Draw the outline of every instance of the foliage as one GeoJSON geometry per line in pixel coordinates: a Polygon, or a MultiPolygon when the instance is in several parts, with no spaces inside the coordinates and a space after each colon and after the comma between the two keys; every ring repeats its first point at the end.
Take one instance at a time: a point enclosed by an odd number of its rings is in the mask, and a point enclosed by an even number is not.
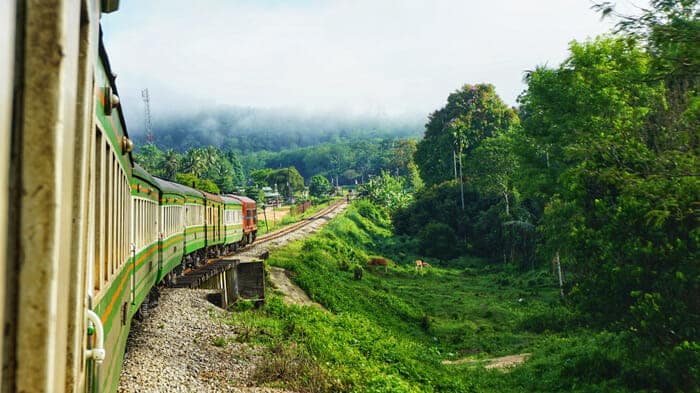
{"type": "Polygon", "coordinates": [[[251,177],[258,187],[267,186],[277,189],[280,194],[287,198],[291,196],[290,191],[293,193],[304,190],[304,180],[295,167],[287,167],[289,168],[269,169],[262,169],[251,172],[251,177]]]}
{"type": "Polygon", "coordinates": [[[436,257],[442,260],[448,260],[454,258],[459,255],[461,250],[456,245],[460,244],[453,230],[446,224],[438,222],[430,222],[418,233],[418,237],[421,249],[426,255],[436,257]]]}
{"type": "Polygon", "coordinates": [[[697,176],[699,144],[697,81],[690,89],[686,84],[677,85],[677,77],[671,74],[666,81],[658,77],[670,71],[659,67],[655,52],[641,48],[634,39],[600,38],[592,42],[571,44],[571,57],[557,69],[539,68],[528,76],[528,89],[521,99],[524,136],[532,143],[524,149],[523,162],[528,171],[542,173],[526,192],[533,198],[548,199],[539,230],[544,238],[543,251],[550,255],[560,250],[567,269],[574,273],[574,284],[569,292],[571,299],[597,323],[633,330],[639,339],[633,347],[643,353],[658,353],[656,364],[659,372],[668,372],[675,354],[682,353],[696,365],[666,382],[671,385],[652,385],[659,389],[684,390],[698,383],[696,347],[700,333],[700,303],[697,296],[700,285],[700,261],[697,204],[700,199],[700,182],[697,176]]]}
{"type": "MultiPolygon", "coordinates": [[[[421,255],[404,254],[413,247],[391,245],[398,238],[390,233],[390,222],[377,223],[384,209],[361,200],[316,235],[278,250],[268,262],[288,270],[291,277],[316,301],[324,305],[330,312],[311,307],[289,306],[273,295],[262,309],[233,314],[232,321],[247,339],[267,347],[269,355],[263,361],[262,374],[272,386],[292,387],[301,391],[314,391],[315,387],[324,386],[320,391],[357,392],[512,392],[535,391],[558,392],[643,391],[646,383],[672,375],[658,373],[648,358],[633,358],[627,350],[629,335],[582,328],[583,318],[559,303],[555,277],[543,270],[516,275],[505,266],[494,266],[474,258],[460,261],[460,268],[443,268],[433,259],[428,260],[434,266],[417,272],[412,262],[421,255]],[[532,353],[527,362],[504,373],[483,368],[485,358],[519,353],[532,353]],[[394,261],[388,272],[365,270],[361,280],[354,280],[353,261],[364,264],[368,256],[378,254],[394,261]],[[466,359],[467,363],[446,365],[442,360],[466,359]],[[294,377],[306,373],[307,378],[294,377]]],[[[676,363],[688,359],[685,353],[674,358],[676,363]]]]}
{"type": "Polygon", "coordinates": [[[270,168],[292,166],[296,167],[305,179],[309,179],[314,175],[322,175],[330,179],[331,183],[339,185],[348,184],[364,183],[371,176],[379,175],[383,170],[395,175],[406,176],[412,172],[412,155],[415,150],[416,142],[412,139],[372,139],[349,142],[326,143],[319,145],[267,154],[254,164],[259,168],[264,167],[270,168]]]}
{"type": "Polygon", "coordinates": [[[463,154],[468,155],[473,150],[477,148],[484,139],[494,137],[508,132],[517,125],[517,117],[514,110],[507,107],[496,94],[494,86],[488,84],[472,85],[468,84],[448,96],[447,105],[431,114],[425,132],[424,138],[418,143],[414,159],[420,171],[422,180],[429,186],[441,183],[456,177],[453,158],[463,159],[463,154]]]}
{"type": "Polygon", "coordinates": [[[311,178],[309,185],[309,192],[312,197],[321,198],[326,196],[331,193],[333,188],[329,181],[324,176],[320,175],[316,175],[311,178]]]}
{"type": "MultiPolygon", "coordinates": [[[[378,138],[384,139],[407,138],[419,137],[423,120],[422,116],[404,116],[397,118],[374,116],[350,116],[340,113],[316,114],[304,114],[290,111],[244,107],[226,107],[193,111],[183,111],[160,118],[154,118],[154,127],[156,135],[156,143],[163,149],[172,149],[181,152],[194,148],[214,146],[226,151],[233,150],[244,156],[250,156],[263,151],[278,152],[303,148],[329,143],[351,143],[378,138]]],[[[133,124],[130,131],[137,144],[145,144],[145,134],[141,124],[133,124]]]]}
{"type": "Polygon", "coordinates": [[[163,160],[163,153],[155,144],[147,143],[139,148],[134,154],[134,160],[144,168],[148,172],[154,176],[164,177],[162,172],[160,169],[160,164],[163,160]]]}
{"type": "Polygon", "coordinates": [[[190,173],[178,173],[175,180],[176,182],[196,189],[214,194],[219,194],[220,190],[215,183],[207,179],[202,180],[190,173]]]}
{"type": "MultiPolygon", "coordinates": [[[[136,161],[140,164],[151,174],[169,180],[175,180],[180,174],[190,174],[195,178],[204,182],[213,183],[217,188],[225,193],[232,193],[236,191],[236,187],[244,184],[243,170],[241,164],[236,155],[230,152],[224,152],[214,147],[200,148],[193,148],[181,154],[172,149],[163,152],[155,145],[150,143],[141,147],[134,156],[136,161]]],[[[188,179],[187,185],[192,185],[192,179],[188,179]]],[[[215,189],[209,183],[206,189],[215,189]]]]}
{"type": "Polygon", "coordinates": [[[390,211],[407,205],[410,200],[410,196],[404,187],[405,183],[405,179],[392,177],[388,172],[382,172],[381,176],[372,177],[370,181],[362,185],[359,189],[359,196],[365,198],[376,204],[389,209],[390,211]]]}

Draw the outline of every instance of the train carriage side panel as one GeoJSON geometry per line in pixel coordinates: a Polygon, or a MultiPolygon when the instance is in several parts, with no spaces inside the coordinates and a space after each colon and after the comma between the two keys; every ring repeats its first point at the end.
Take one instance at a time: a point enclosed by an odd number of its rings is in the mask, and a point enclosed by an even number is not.
{"type": "Polygon", "coordinates": [[[96,58],[98,18],[93,2],[57,1],[50,7],[32,2],[2,1],[0,7],[0,116],[3,122],[0,140],[4,143],[0,157],[4,190],[10,196],[2,201],[1,221],[9,226],[0,270],[5,290],[1,297],[7,308],[0,307],[0,316],[4,329],[0,343],[1,365],[0,391],[77,390],[83,382],[77,380],[85,370],[72,368],[82,364],[85,325],[83,321],[85,288],[83,284],[86,240],[83,235],[87,226],[82,219],[89,205],[85,193],[73,194],[76,188],[85,186],[83,177],[86,141],[93,131],[92,121],[85,121],[90,115],[92,87],[82,83],[96,58]]]}
{"type": "Polygon", "coordinates": [[[132,242],[135,247],[132,251],[132,258],[131,262],[134,282],[132,297],[132,309],[130,314],[133,315],[156,283],[159,273],[158,269],[159,257],[159,203],[161,191],[156,180],[139,165],[134,165],[131,188],[133,209],[133,231],[132,242]]]}
{"type": "MultiPolygon", "coordinates": [[[[127,136],[123,116],[114,99],[117,91],[104,48],[100,44],[99,61],[94,71],[95,82],[94,101],[96,126],[91,143],[90,164],[92,171],[89,177],[92,198],[90,209],[92,238],[87,242],[93,263],[87,265],[87,288],[89,299],[104,328],[106,357],[100,368],[98,384],[102,391],[115,390],[117,385],[132,314],[134,310],[130,281],[132,269],[130,244],[133,230],[132,215],[133,208],[131,195],[132,163],[129,153],[131,146],[127,136]]],[[[93,362],[88,362],[88,373],[93,373],[95,368],[93,362]]]]}
{"type": "Polygon", "coordinates": [[[214,194],[203,192],[205,199],[205,223],[206,247],[215,249],[224,242],[223,234],[222,215],[224,204],[220,196],[214,194]]]}
{"type": "Polygon", "coordinates": [[[249,244],[255,241],[257,233],[257,217],[256,202],[252,199],[244,196],[234,195],[228,195],[231,197],[237,199],[242,203],[243,217],[243,244],[249,244]]]}
{"type": "Polygon", "coordinates": [[[203,194],[199,191],[185,186],[185,213],[186,219],[184,244],[185,254],[187,255],[205,248],[204,217],[204,212],[205,204],[203,194]]]}
{"type": "Polygon", "coordinates": [[[58,0],[51,5],[11,0],[0,3],[0,112],[13,114],[2,119],[11,119],[10,132],[0,132],[4,147],[0,153],[0,170],[7,174],[5,188],[10,190],[8,200],[0,200],[0,220],[10,228],[6,240],[7,263],[0,263],[0,274],[5,278],[0,289],[6,308],[0,308],[0,316],[5,329],[0,342],[2,360],[0,391],[115,391],[130,319],[119,318],[128,273],[131,201],[129,189],[131,172],[130,145],[118,105],[116,86],[100,39],[99,22],[101,12],[115,11],[117,2],[58,0]],[[87,336],[86,316],[105,328],[105,358],[97,379],[98,368],[86,352],[87,347],[95,343],[94,336],[87,336]],[[14,94],[12,102],[5,102],[6,94],[14,94]],[[108,2],[111,9],[99,9],[108,2]]]}
{"type": "Polygon", "coordinates": [[[179,267],[184,256],[185,202],[185,193],[181,185],[158,178],[155,178],[161,190],[160,205],[160,220],[159,275],[157,281],[159,282],[176,268],[179,267]]]}
{"type": "MultiPolygon", "coordinates": [[[[13,89],[15,22],[16,9],[13,1],[0,2],[0,130],[11,130],[12,126],[11,120],[13,109],[12,97],[13,89]]],[[[0,245],[8,245],[8,220],[10,199],[5,191],[10,189],[10,150],[12,133],[2,131],[0,135],[0,190],[4,190],[0,194],[0,245]]],[[[0,334],[0,354],[14,353],[12,340],[4,341],[6,333],[12,334],[12,330],[8,328],[5,334],[0,334]]],[[[11,314],[13,310],[8,309],[6,316],[5,301],[1,301],[0,306],[0,323],[4,326],[11,326],[5,321],[16,319],[11,314]]],[[[0,361],[0,391],[9,390],[4,384],[3,371],[12,360],[1,356],[0,361]]],[[[0,258],[0,277],[11,277],[15,275],[9,272],[10,264],[6,264],[5,253],[0,258]]],[[[0,283],[0,299],[8,299],[12,289],[12,282],[8,285],[6,293],[5,278],[0,283]]]]}
{"type": "Polygon", "coordinates": [[[224,244],[231,248],[231,245],[238,246],[242,239],[243,235],[242,224],[243,216],[242,203],[237,199],[227,196],[221,196],[224,203],[224,213],[223,217],[224,233],[224,244]]]}

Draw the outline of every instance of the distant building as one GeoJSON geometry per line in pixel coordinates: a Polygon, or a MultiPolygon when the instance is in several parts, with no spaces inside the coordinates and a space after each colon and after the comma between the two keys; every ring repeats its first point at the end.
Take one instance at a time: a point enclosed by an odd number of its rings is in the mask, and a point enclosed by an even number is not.
{"type": "Polygon", "coordinates": [[[279,192],[275,189],[274,191],[271,187],[263,187],[262,190],[264,194],[265,199],[265,203],[269,205],[279,205],[280,198],[281,196],[279,192]]]}

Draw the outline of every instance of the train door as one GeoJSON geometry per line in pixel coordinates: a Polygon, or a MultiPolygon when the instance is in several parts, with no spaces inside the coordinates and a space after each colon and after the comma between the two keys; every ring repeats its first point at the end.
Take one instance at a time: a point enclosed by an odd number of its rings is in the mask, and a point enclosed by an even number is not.
{"type": "Polygon", "coordinates": [[[222,216],[221,212],[222,206],[218,205],[216,210],[217,236],[217,240],[220,241],[222,240],[222,233],[221,229],[222,223],[222,216]]]}
{"type": "Polygon", "coordinates": [[[206,243],[207,247],[211,241],[212,235],[214,234],[210,233],[210,232],[212,228],[211,225],[211,204],[207,199],[207,206],[204,215],[204,232],[206,236],[205,237],[207,244],[206,243]]]}

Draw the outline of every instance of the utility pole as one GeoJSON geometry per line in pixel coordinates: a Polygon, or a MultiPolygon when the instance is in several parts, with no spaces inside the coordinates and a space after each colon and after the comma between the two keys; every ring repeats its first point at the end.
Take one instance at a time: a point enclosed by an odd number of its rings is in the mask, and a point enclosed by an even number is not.
{"type": "Polygon", "coordinates": [[[153,133],[151,120],[150,103],[150,98],[148,89],[146,88],[141,92],[144,103],[145,117],[145,125],[146,139],[149,143],[153,143],[155,141],[155,137],[153,133]]]}
{"type": "Polygon", "coordinates": [[[460,179],[461,201],[461,205],[463,212],[465,208],[464,195],[464,181],[463,176],[462,155],[462,145],[460,142],[459,161],[459,173],[460,179]]]}

